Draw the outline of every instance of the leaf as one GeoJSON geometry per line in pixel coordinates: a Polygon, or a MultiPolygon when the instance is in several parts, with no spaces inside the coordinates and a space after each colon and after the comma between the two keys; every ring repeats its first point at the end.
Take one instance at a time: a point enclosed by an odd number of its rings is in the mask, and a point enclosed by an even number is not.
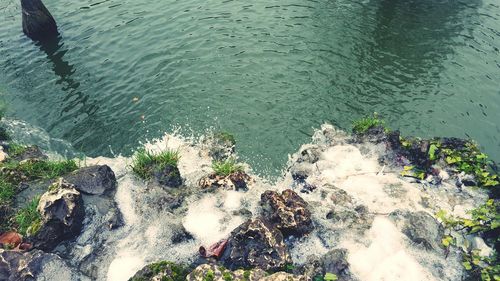
{"type": "Polygon", "coordinates": [[[329,273],[326,273],[323,279],[326,281],[333,281],[338,280],[338,279],[337,275],[327,272],[329,273]]]}
{"type": "Polygon", "coordinates": [[[445,162],[446,160],[447,164],[452,164],[457,163],[462,161],[461,157],[459,156],[448,156],[447,158],[446,156],[445,162]]]}
{"type": "Polygon", "coordinates": [[[435,144],[431,144],[433,145],[430,145],[428,155],[429,153],[429,159],[432,161],[436,160],[436,152],[438,149],[438,148],[435,144]]]}
{"type": "Polygon", "coordinates": [[[453,239],[451,236],[447,236],[442,239],[442,243],[444,247],[449,247],[450,245],[451,243],[452,245],[453,239]]]}
{"type": "Polygon", "coordinates": [[[415,166],[404,166],[403,170],[404,168],[404,171],[409,171],[415,168],[413,167],[415,166]]]}
{"type": "Polygon", "coordinates": [[[471,270],[472,268],[471,264],[469,263],[471,262],[466,261],[462,263],[462,264],[466,270],[471,270]]]}

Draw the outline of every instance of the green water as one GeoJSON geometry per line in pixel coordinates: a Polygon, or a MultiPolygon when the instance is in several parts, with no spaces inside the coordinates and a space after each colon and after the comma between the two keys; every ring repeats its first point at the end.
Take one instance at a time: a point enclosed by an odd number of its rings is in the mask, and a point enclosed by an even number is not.
{"type": "Polygon", "coordinates": [[[0,91],[8,106],[8,114],[45,129],[51,136],[68,140],[77,149],[91,155],[118,153],[128,154],[143,140],[160,136],[180,125],[184,134],[200,134],[209,129],[229,131],[235,135],[241,156],[255,166],[257,171],[270,174],[285,163],[287,155],[309,140],[312,131],[325,121],[348,129],[353,120],[378,111],[391,126],[413,135],[470,137],[479,141],[494,159],[500,160],[500,5],[499,1],[387,0],[359,1],[355,0],[199,1],[88,0],[84,1],[44,0],[60,26],[61,39],[52,46],[38,46],[22,35],[19,1],[0,0],[0,91]]]}

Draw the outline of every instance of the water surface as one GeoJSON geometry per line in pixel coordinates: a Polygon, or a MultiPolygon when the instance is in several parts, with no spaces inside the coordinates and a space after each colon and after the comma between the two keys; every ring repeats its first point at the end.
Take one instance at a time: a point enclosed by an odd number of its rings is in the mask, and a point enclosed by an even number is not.
{"type": "Polygon", "coordinates": [[[241,156],[260,172],[270,174],[285,163],[287,155],[309,140],[312,131],[326,121],[347,129],[353,120],[378,111],[392,127],[399,128],[405,133],[422,136],[454,136],[475,138],[495,160],[500,160],[500,14],[500,4],[495,0],[446,1],[426,0],[376,0],[370,1],[334,0],[230,1],[214,0],[198,1],[90,0],[84,1],[44,0],[60,26],[61,39],[44,46],[35,44],[22,34],[19,1],[0,0],[0,91],[8,106],[8,114],[44,128],[53,137],[65,139],[90,156],[115,153],[129,154],[143,140],[158,137],[180,125],[186,134],[199,134],[210,128],[232,132],[236,137],[241,156]]]}

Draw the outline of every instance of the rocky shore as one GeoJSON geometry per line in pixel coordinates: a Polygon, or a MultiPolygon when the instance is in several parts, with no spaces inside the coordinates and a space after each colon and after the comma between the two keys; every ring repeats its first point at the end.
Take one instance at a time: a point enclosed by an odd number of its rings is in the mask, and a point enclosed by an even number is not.
{"type": "Polygon", "coordinates": [[[352,134],[347,134],[327,124],[315,133],[311,142],[292,155],[282,180],[272,184],[253,174],[250,168],[236,159],[234,138],[227,133],[215,134],[197,143],[190,143],[175,137],[137,151],[133,158],[105,159],[52,160],[37,146],[18,145],[2,130],[0,158],[0,280],[127,280],[326,280],[498,280],[500,276],[497,256],[499,231],[498,170],[472,141],[450,138],[419,139],[403,137],[385,127],[377,117],[356,121],[352,134]]]}

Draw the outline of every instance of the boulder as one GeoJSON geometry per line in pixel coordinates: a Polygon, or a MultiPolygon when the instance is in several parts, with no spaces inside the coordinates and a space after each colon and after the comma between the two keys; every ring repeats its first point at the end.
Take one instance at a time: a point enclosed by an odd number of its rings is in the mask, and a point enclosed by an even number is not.
{"type": "Polygon", "coordinates": [[[65,177],[66,181],[74,185],[74,187],[79,191],[88,194],[96,195],[100,195],[108,193],[116,188],[117,184],[116,178],[114,173],[110,167],[106,165],[96,165],[82,168],[65,177]]]}
{"type": "Polygon", "coordinates": [[[314,256],[310,256],[307,261],[302,270],[306,276],[315,277],[322,277],[329,273],[336,275],[339,281],[352,281],[356,279],[352,273],[349,268],[349,264],[347,260],[347,249],[335,249],[330,251],[321,257],[314,256]]]}
{"type": "Polygon", "coordinates": [[[314,228],[311,217],[311,213],[308,209],[308,205],[298,194],[288,188],[280,194],[274,191],[266,191],[261,196],[261,204],[263,207],[263,217],[273,225],[283,232],[285,236],[293,235],[296,236],[302,236],[311,232],[314,228]]]}
{"type": "Polygon", "coordinates": [[[56,247],[63,240],[71,239],[80,234],[83,226],[83,222],[85,215],[85,211],[81,194],[76,190],[74,186],[60,179],[49,188],[49,191],[41,196],[38,208],[42,218],[42,224],[39,231],[32,238],[33,243],[35,248],[41,249],[46,251],[50,251],[56,247]]]}
{"type": "Polygon", "coordinates": [[[214,173],[204,177],[199,180],[199,186],[204,189],[217,189],[221,188],[227,190],[248,190],[248,184],[253,180],[250,176],[244,172],[235,172],[228,176],[218,175],[214,173]]]}
{"type": "Polygon", "coordinates": [[[226,245],[225,250],[221,258],[221,262],[228,268],[232,270],[243,268],[247,269],[256,267],[266,271],[276,271],[281,269],[291,262],[291,258],[284,242],[282,233],[276,228],[263,220],[261,218],[247,221],[232,231],[229,239],[226,245]]]}
{"type": "Polygon", "coordinates": [[[22,161],[30,159],[41,160],[47,160],[48,156],[44,154],[42,150],[37,146],[28,146],[22,153],[13,157],[13,160],[21,162],[22,161]]]}
{"type": "Polygon", "coordinates": [[[177,166],[171,165],[166,165],[165,167],[154,172],[154,176],[159,184],[163,186],[175,188],[180,186],[184,183],[183,182],[180,172],[177,166]]]}
{"type": "Polygon", "coordinates": [[[231,157],[234,154],[236,142],[233,136],[227,133],[218,133],[214,134],[213,138],[209,140],[210,142],[209,156],[213,158],[216,161],[224,161],[231,157]]]}
{"type": "MultiPolygon", "coordinates": [[[[11,281],[25,281],[38,280],[44,267],[49,263],[57,264],[60,271],[66,271],[70,269],[67,266],[57,255],[45,253],[39,250],[34,250],[29,252],[9,251],[0,249],[0,280],[11,281]]],[[[60,278],[64,278],[64,280],[70,280],[65,278],[60,276],[60,278]]],[[[52,280],[50,279],[41,279],[44,280],[52,280]]]]}
{"type": "Polygon", "coordinates": [[[178,281],[185,280],[189,272],[186,267],[167,261],[163,261],[155,263],[146,266],[139,271],[132,277],[128,281],[154,281],[167,280],[178,281]]]}
{"type": "Polygon", "coordinates": [[[236,281],[305,281],[309,280],[307,277],[294,275],[289,273],[279,272],[269,275],[263,270],[258,268],[250,270],[245,270],[241,269],[234,271],[228,270],[223,267],[212,264],[201,264],[187,276],[186,280],[191,281],[204,281],[208,280],[219,281],[225,281],[229,280],[236,281]]]}
{"type": "Polygon", "coordinates": [[[21,0],[22,12],[22,23],[23,31],[27,36],[33,40],[42,41],[57,37],[59,33],[58,32],[56,23],[54,19],[50,13],[41,1],[42,0],[21,0]]]}
{"type": "Polygon", "coordinates": [[[404,234],[413,242],[424,247],[426,249],[441,252],[441,240],[444,234],[444,230],[437,220],[427,213],[421,211],[417,212],[413,212],[401,210],[397,210],[389,214],[389,218],[394,221],[404,234]]]}

